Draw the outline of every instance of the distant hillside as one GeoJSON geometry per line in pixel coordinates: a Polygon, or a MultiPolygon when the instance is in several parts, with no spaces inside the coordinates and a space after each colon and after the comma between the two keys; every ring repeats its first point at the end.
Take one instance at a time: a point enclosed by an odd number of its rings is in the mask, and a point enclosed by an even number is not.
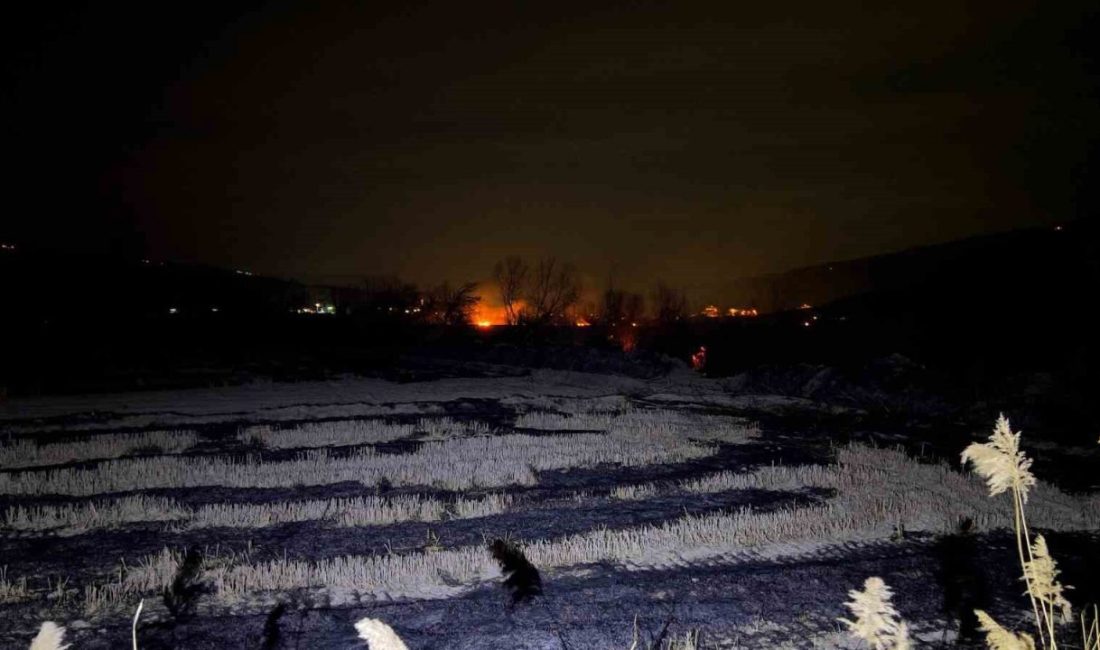
{"type": "Polygon", "coordinates": [[[818,306],[861,295],[926,289],[933,286],[948,293],[983,292],[1009,300],[1016,309],[1053,309],[1083,298],[1077,288],[1096,282],[1099,253],[1095,236],[1078,225],[1070,224],[1059,229],[1039,228],[978,236],[953,242],[910,249],[900,252],[818,265],[735,281],[731,290],[739,302],[769,312],[795,309],[803,303],[818,306]]]}
{"type": "Polygon", "coordinates": [[[304,287],[295,282],[274,278],[255,276],[246,271],[149,260],[130,260],[108,257],[62,255],[17,249],[0,254],[0,279],[5,287],[8,304],[16,306],[9,318],[16,321],[101,320],[172,315],[191,316],[203,314],[240,315],[282,314],[308,300],[304,287]]]}

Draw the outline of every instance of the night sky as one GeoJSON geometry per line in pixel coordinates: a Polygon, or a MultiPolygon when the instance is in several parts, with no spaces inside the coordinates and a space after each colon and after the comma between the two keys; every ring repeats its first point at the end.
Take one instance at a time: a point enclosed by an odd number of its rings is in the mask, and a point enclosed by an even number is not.
{"type": "Polygon", "coordinates": [[[8,201],[0,235],[24,245],[197,262],[315,281],[353,281],[367,274],[396,274],[418,283],[485,279],[494,260],[508,254],[553,255],[576,263],[596,285],[612,274],[620,284],[640,287],[660,277],[697,296],[719,296],[730,279],[989,232],[1087,217],[1098,204],[1089,186],[1097,170],[1098,114],[1095,52],[1085,46],[1100,23],[1084,4],[935,1],[872,8],[820,2],[612,3],[276,3],[199,8],[188,3],[42,4],[5,15],[2,102],[8,201]]]}

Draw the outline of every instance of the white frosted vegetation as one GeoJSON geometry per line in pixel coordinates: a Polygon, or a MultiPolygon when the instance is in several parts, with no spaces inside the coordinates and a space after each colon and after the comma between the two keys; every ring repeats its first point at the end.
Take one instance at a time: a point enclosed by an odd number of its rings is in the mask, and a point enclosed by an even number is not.
{"type": "Polygon", "coordinates": [[[511,505],[512,499],[506,495],[491,495],[483,499],[460,499],[450,502],[434,498],[413,495],[390,497],[361,497],[293,502],[278,502],[266,504],[213,504],[199,508],[187,522],[188,527],[263,527],[293,522],[324,521],[333,525],[349,527],[379,525],[410,521],[436,521],[447,518],[474,518],[503,512],[511,505]]]}
{"type": "Polygon", "coordinates": [[[500,404],[522,412],[539,411],[559,411],[572,414],[585,413],[620,413],[630,408],[630,398],[625,395],[614,395],[593,396],[581,398],[537,396],[532,397],[512,396],[498,400],[500,404]]]}
{"type": "Polygon", "coordinates": [[[0,566],[0,604],[18,602],[28,599],[30,595],[28,590],[26,576],[18,579],[9,578],[6,566],[0,566]]]}
{"type": "Polygon", "coordinates": [[[171,499],[141,495],[132,495],[115,499],[73,504],[52,504],[33,506],[12,506],[5,508],[0,519],[0,530],[16,530],[26,532],[51,532],[64,535],[73,535],[99,529],[108,529],[135,522],[175,521],[189,517],[190,511],[171,499]]]}
{"type": "MultiPolygon", "coordinates": [[[[207,555],[203,560],[203,577],[215,588],[218,599],[226,603],[233,603],[253,592],[283,590],[309,586],[349,590],[368,595],[399,597],[445,597],[460,592],[464,586],[500,576],[499,570],[494,560],[479,545],[453,550],[399,555],[345,556],[314,561],[282,559],[268,562],[237,562],[223,557],[207,555]]],[[[171,584],[183,559],[181,552],[167,549],[142,559],[135,565],[125,567],[113,582],[85,587],[84,606],[86,613],[92,614],[116,608],[133,595],[159,592],[171,584]]]]}
{"type": "Polygon", "coordinates": [[[416,495],[388,497],[362,497],[298,501],[281,501],[251,504],[217,503],[192,508],[184,506],[172,499],[139,495],[79,504],[42,505],[29,507],[13,506],[5,509],[0,520],[0,530],[15,530],[25,532],[47,532],[67,536],[139,522],[175,522],[184,528],[230,527],[239,528],[258,528],[296,522],[320,521],[330,526],[369,526],[411,521],[436,521],[449,518],[464,519],[487,516],[508,510],[513,501],[509,495],[491,494],[481,498],[462,498],[452,501],[416,495]]]}
{"type": "Polygon", "coordinates": [[[641,500],[650,498],[658,494],[659,489],[656,484],[651,484],[624,485],[615,487],[610,494],[611,498],[621,500],[641,500]]]}
{"type": "MultiPolygon", "coordinates": [[[[569,398],[634,393],[653,383],[623,377],[554,370],[535,370],[527,377],[458,378],[403,384],[368,378],[347,378],[338,380],[284,384],[260,383],[230,387],[38,398],[13,398],[0,405],[0,424],[6,420],[56,417],[95,412],[117,414],[117,421],[98,424],[94,426],[116,426],[119,421],[149,424],[174,425],[196,422],[297,420],[411,413],[441,412],[440,402],[464,398],[497,399],[503,396],[569,398]]],[[[39,429],[47,427],[18,425],[10,430],[39,429]]]]}
{"type": "Polygon", "coordinates": [[[133,434],[101,434],[77,441],[53,442],[42,443],[27,439],[19,439],[0,445],[0,469],[8,470],[19,468],[60,464],[81,461],[116,458],[137,452],[147,452],[159,454],[175,454],[192,447],[200,440],[194,431],[153,431],[133,434]]]}
{"type": "MultiPolygon", "coordinates": [[[[962,518],[971,518],[980,530],[1013,527],[1012,513],[988,499],[986,487],[977,477],[956,471],[944,463],[919,463],[898,450],[852,445],[837,450],[837,463],[826,466],[768,466],[746,473],[722,472],[682,483],[679,488],[693,493],[710,493],[742,489],[793,490],[809,487],[836,489],[842,494],[870,494],[906,530],[923,530],[933,532],[953,532],[962,518]]],[[[1033,489],[1031,514],[1039,527],[1063,530],[1086,530],[1100,525],[1100,496],[1068,495],[1050,484],[1040,483],[1033,489]]]]}
{"type": "Polygon", "coordinates": [[[472,499],[460,498],[449,505],[453,517],[460,519],[471,519],[499,514],[508,510],[513,506],[514,499],[511,495],[503,494],[489,494],[484,497],[472,499]]]}
{"type": "Polygon", "coordinates": [[[912,646],[908,624],[900,615],[892,603],[893,592],[880,577],[875,576],[866,579],[863,590],[849,590],[850,601],[846,605],[853,615],[854,620],[842,618],[838,620],[846,626],[853,637],[864,641],[871,650],[909,650],[912,646]]]}
{"type": "Polygon", "coordinates": [[[758,435],[756,428],[716,417],[702,422],[686,436],[686,425],[653,418],[636,417],[627,421],[620,418],[607,434],[579,434],[564,436],[513,435],[463,438],[426,443],[414,453],[380,455],[365,447],[346,457],[332,457],[323,450],[308,451],[295,460],[278,462],[205,457],[183,458],[163,457],[108,461],[90,469],[68,468],[0,474],[0,494],[63,494],[81,496],[142,489],[217,486],[249,488],[282,487],[290,485],[323,485],[351,481],[373,486],[384,480],[394,485],[425,485],[453,490],[536,484],[538,471],[594,466],[606,463],[633,466],[679,462],[709,455],[715,451],[712,442],[744,442],[758,435]]]}
{"type": "Polygon", "coordinates": [[[406,645],[389,625],[377,619],[365,618],[358,621],[354,626],[359,634],[359,638],[367,643],[368,650],[408,650],[406,645]]]}
{"type": "MultiPolygon", "coordinates": [[[[747,508],[735,512],[698,516],[689,515],[665,523],[618,530],[595,530],[555,539],[532,541],[524,549],[534,566],[551,569],[606,561],[640,569],[664,567],[699,560],[726,561],[799,552],[830,544],[888,539],[901,521],[907,529],[943,530],[956,524],[960,516],[972,516],[971,508],[983,499],[985,486],[941,465],[920,464],[897,451],[855,447],[840,450],[838,464],[831,468],[766,468],[747,475],[746,486],[759,488],[796,483],[800,471],[823,486],[836,488],[837,495],[824,504],[762,512],[747,508]],[[951,498],[961,485],[975,483],[976,497],[951,498]]],[[[319,562],[283,559],[267,562],[217,566],[207,575],[219,588],[220,597],[230,603],[248,592],[313,587],[347,589],[366,597],[436,598],[452,595],[469,586],[498,575],[498,568],[481,545],[428,553],[330,558],[319,562]]],[[[1046,527],[1062,530],[1094,529],[1100,526],[1100,508],[1095,500],[1085,503],[1041,484],[1032,496],[1038,511],[1039,493],[1049,492],[1046,527]]],[[[136,584],[158,584],[174,575],[169,566],[160,573],[123,581],[105,588],[129,594],[136,584]]]]}
{"type": "Polygon", "coordinates": [[[487,424],[477,421],[463,422],[444,417],[444,418],[420,418],[415,427],[417,431],[422,432],[425,440],[445,440],[462,437],[491,435],[494,431],[487,424]]]}
{"type": "Polygon", "coordinates": [[[515,427],[520,428],[526,428],[544,430],[565,430],[604,431],[609,429],[616,415],[609,413],[589,413],[563,414],[548,412],[534,411],[520,415],[516,418],[515,427]]]}
{"type": "Polygon", "coordinates": [[[51,621],[46,621],[40,626],[39,631],[31,643],[30,650],[66,650],[71,647],[69,644],[64,644],[64,640],[66,629],[51,621]]]}
{"type": "Polygon", "coordinates": [[[397,440],[411,436],[415,430],[411,424],[390,424],[377,420],[346,420],[304,424],[293,428],[277,429],[267,425],[245,427],[238,431],[237,440],[245,444],[257,444],[272,449],[311,448],[375,444],[397,440]]]}
{"type": "Polygon", "coordinates": [[[636,410],[627,408],[621,411],[611,412],[594,411],[564,414],[536,411],[517,416],[516,427],[555,431],[605,431],[613,435],[645,434],[705,441],[740,443],[759,435],[758,426],[754,423],[726,416],[715,416],[668,410],[636,410]]]}
{"type": "MultiPolygon", "coordinates": [[[[717,557],[765,544],[814,539],[845,540],[854,538],[858,521],[831,507],[817,507],[757,514],[748,509],[735,513],[700,517],[688,516],[657,526],[646,526],[616,531],[596,530],[553,540],[536,541],[525,547],[524,553],[539,569],[564,567],[597,562],[613,562],[641,568],[665,566],[669,563],[717,557]]],[[[217,587],[218,597],[229,604],[252,592],[314,587],[350,590],[366,597],[438,598],[455,595],[467,587],[498,576],[500,570],[482,545],[424,553],[364,556],[345,556],[317,561],[286,559],[217,567],[206,572],[206,578],[217,587]]],[[[135,574],[126,572],[121,580],[93,590],[94,598],[85,601],[90,610],[104,605],[102,599],[115,603],[129,595],[156,591],[171,583],[176,566],[155,557],[140,562],[135,574]]]]}

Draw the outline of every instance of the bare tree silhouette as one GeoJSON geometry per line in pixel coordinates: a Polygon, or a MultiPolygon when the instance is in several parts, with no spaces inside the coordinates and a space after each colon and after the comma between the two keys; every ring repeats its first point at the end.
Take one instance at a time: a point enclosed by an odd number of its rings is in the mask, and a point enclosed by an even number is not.
{"type": "Polygon", "coordinates": [[[653,315],[659,325],[667,325],[684,319],[687,315],[687,298],[685,292],[681,289],[674,289],[662,281],[658,281],[651,292],[653,303],[653,315]]]}
{"type": "Polygon", "coordinates": [[[641,294],[613,288],[609,288],[604,292],[600,318],[605,324],[611,326],[621,323],[633,323],[642,319],[645,312],[645,299],[641,294]]]}
{"type": "Polygon", "coordinates": [[[498,287],[502,303],[504,307],[508,324],[513,325],[518,323],[521,315],[517,306],[523,295],[529,270],[525,262],[519,256],[509,256],[495,264],[493,271],[493,277],[498,287]]]}
{"type": "Polygon", "coordinates": [[[580,296],[580,277],[572,265],[562,263],[553,257],[546,257],[539,260],[532,270],[526,293],[526,302],[522,315],[524,320],[535,325],[546,325],[561,322],[565,320],[567,310],[577,302],[580,296]]]}
{"type": "Polygon", "coordinates": [[[425,309],[428,321],[434,323],[452,327],[465,325],[469,324],[472,313],[481,298],[475,294],[476,288],[476,283],[466,283],[453,288],[449,283],[445,282],[430,291],[427,295],[425,309]]]}

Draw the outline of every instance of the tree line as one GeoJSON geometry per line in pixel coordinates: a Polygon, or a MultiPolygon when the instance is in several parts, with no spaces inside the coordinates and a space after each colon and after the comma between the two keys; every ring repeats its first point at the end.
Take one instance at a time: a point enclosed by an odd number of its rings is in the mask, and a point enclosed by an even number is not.
{"type": "Polygon", "coordinates": [[[685,292],[658,281],[650,292],[649,301],[651,308],[647,312],[647,300],[643,294],[614,287],[614,281],[610,279],[597,304],[585,306],[579,304],[582,289],[581,278],[575,267],[551,257],[544,257],[530,263],[518,256],[508,256],[494,265],[492,276],[510,325],[570,325],[581,319],[588,323],[610,326],[632,325],[647,319],[665,325],[688,317],[688,302],[685,292]]]}
{"type": "MultiPolygon", "coordinates": [[[[551,256],[528,261],[518,256],[508,256],[495,263],[490,272],[494,288],[508,325],[535,329],[544,327],[571,326],[580,322],[612,329],[635,326],[643,322],[670,324],[688,318],[688,300],[685,292],[662,282],[655,283],[648,295],[616,287],[611,279],[595,302],[581,303],[583,285],[581,276],[576,267],[551,256]]],[[[339,306],[339,312],[375,320],[412,321],[452,327],[470,325],[483,296],[479,295],[477,282],[454,284],[447,282],[425,289],[392,276],[365,278],[359,287],[333,289],[333,299],[339,306]]]]}

